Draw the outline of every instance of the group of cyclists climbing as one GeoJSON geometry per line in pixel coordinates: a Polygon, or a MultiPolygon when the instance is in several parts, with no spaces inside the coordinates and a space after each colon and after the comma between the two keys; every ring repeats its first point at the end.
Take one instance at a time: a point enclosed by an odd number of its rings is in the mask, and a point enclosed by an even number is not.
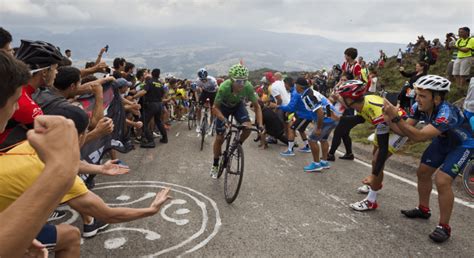
{"type": "MultiPolygon", "coordinates": [[[[435,230],[428,236],[435,242],[444,242],[451,236],[450,219],[454,205],[453,182],[466,168],[472,157],[474,117],[468,107],[464,111],[445,100],[451,89],[451,81],[438,75],[423,75],[413,82],[415,101],[409,111],[368,90],[369,85],[362,77],[356,49],[350,48],[345,51],[345,61],[334,87],[320,92],[321,84],[313,84],[311,79],[303,76],[292,78],[281,73],[265,73],[259,86],[254,87],[249,77],[249,70],[241,63],[231,66],[225,79],[217,79],[209,75],[206,69],[200,69],[195,80],[181,80],[168,76],[162,82],[159,69],[138,69],[135,75],[128,73],[132,64],[118,58],[113,71],[99,60],[92,67],[80,69],[71,66],[54,45],[41,41],[24,41],[14,56],[10,48],[10,39],[4,47],[9,51],[0,51],[0,73],[5,80],[1,86],[4,93],[0,101],[2,142],[5,146],[0,150],[2,182],[0,198],[0,210],[11,219],[20,214],[13,204],[17,199],[37,208],[32,212],[27,209],[19,209],[34,224],[26,237],[56,248],[57,253],[74,258],[79,254],[80,240],[79,229],[70,225],[53,226],[43,222],[56,213],[54,209],[59,202],[66,203],[79,212],[84,222],[82,236],[92,238],[111,223],[130,221],[156,214],[169,198],[170,188],[158,192],[150,207],[141,209],[109,206],[89,189],[94,187],[88,180],[81,180],[83,175],[122,175],[130,169],[111,152],[111,160],[100,164],[104,150],[134,148],[127,141],[132,134],[142,148],[155,148],[154,138],[161,137],[160,143],[167,144],[170,120],[195,120],[196,131],[204,137],[206,133],[215,131],[210,166],[210,177],[217,180],[224,173],[224,190],[227,202],[232,203],[238,195],[244,169],[243,144],[252,132],[257,132],[263,150],[272,137],[287,145],[280,155],[288,159],[295,154],[297,132],[301,136],[302,146],[297,151],[311,154],[307,164],[299,169],[309,173],[320,172],[334,167],[335,151],[342,140],[346,143],[352,128],[363,123],[370,123],[374,129],[371,173],[361,180],[363,186],[353,190],[368,194],[364,199],[350,204],[351,209],[362,212],[378,209],[377,196],[383,187],[384,169],[387,159],[397,152],[408,139],[415,142],[432,141],[423,153],[417,172],[418,182],[418,202],[415,208],[400,210],[408,218],[428,219],[431,215],[430,201],[433,179],[437,189],[440,214],[435,230]],[[34,199],[42,192],[48,201],[34,199]],[[86,155],[84,146],[93,148],[92,154],[86,155]],[[105,74],[103,78],[93,77],[97,73],[105,74]],[[56,180],[60,183],[50,185],[49,180],[56,180]],[[17,142],[9,143],[13,137],[17,142]]],[[[465,107],[471,105],[474,94],[474,81],[472,80],[465,107]]],[[[346,145],[346,153],[342,159],[354,160],[353,152],[346,145]]]]}
{"type": "MultiPolygon", "coordinates": [[[[268,124],[273,122],[265,115],[268,108],[276,114],[282,110],[286,141],[289,148],[280,154],[284,156],[293,156],[294,141],[296,130],[301,134],[304,145],[300,152],[312,152],[312,161],[302,169],[307,172],[314,172],[331,168],[328,156],[329,146],[328,140],[334,128],[338,127],[351,128],[362,123],[368,123],[374,126],[374,142],[371,174],[361,180],[363,184],[357,191],[367,193],[367,197],[349,206],[357,211],[370,211],[378,208],[377,195],[382,188],[386,161],[400,149],[408,139],[415,142],[432,140],[424,152],[417,172],[419,202],[414,209],[400,210],[408,218],[428,219],[431,215],[430,201],[433,179],[437,188],[440,213],[439,222],[434,230],[429,236],[434,242],[444,242],[450,237],[451,231],[449,223],[454,201],[452,182],[463,170],[472,156],[472,148],[465,144],[473,140],[469,118],[462,110],[446,101],[446,97],[450,90],[451,83],[448,79],[435,75],[424,75],[415,82],[416,100],[409,113],[381,96],[367,92],[367,85],[360,79],[345,80],[355,74],[343,74],[342,80],[327,97],[319,92],[303,77],[295,79],[287,77],[282,80],[289,96],[289,102],[283,103],[273,96],[270,89],[265,89],[262,94],[257,94],[249,79],[248,69],[240,63],[230,68],[227,80],[218,86],[213,77],[208,76],[204,69],[199,70],[196,83],[200,100],[209,99],[212,106],[212,114],[216,121],[216,134],[213,146],[213,157],[210,174],[213,179],[218,177],[220,155],[226,129],[230,128],[229,116],[233,116],[233,121],[245,126],[240,139],[241,145],[252,131],[246,129],[256,127],[262,136],[269,131],[268,124]],[[251,121],[247,107],[248,101],[255,112],[255,122],[251,121]],[[346,115],[346,109],[354,109],[353,115],[346,115]],[[309,124],[313,124],[310,131],[305,130],[309,124]],[[417,126],[420,121],[424,126],[417,126]]],[[[271,119],[279,119],[278,114],[271,119]]]]}

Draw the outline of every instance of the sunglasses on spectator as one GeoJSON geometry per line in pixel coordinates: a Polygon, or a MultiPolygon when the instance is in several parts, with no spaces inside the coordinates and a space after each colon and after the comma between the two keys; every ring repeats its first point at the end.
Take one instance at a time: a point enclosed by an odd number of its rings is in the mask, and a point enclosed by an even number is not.
{"type": "Polygon", "coordinates": [[[30,73],[32,75],[40,71],[45,70],[50,68],[52,66],[49,66],[45,67],[37,69],[31,70],[30,73]]]}

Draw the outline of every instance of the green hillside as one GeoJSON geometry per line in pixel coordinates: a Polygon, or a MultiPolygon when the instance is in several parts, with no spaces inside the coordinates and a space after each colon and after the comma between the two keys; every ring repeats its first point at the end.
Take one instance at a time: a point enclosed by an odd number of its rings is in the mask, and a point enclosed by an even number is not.
{"type": "MultiPolygon", "coordinates": [[[[399,92],[401,88],[408,79],[402,76],[399,72],[399,67],[395,56],[389,58],[385,64],[385,67],[381,69],[377,69],[379,78],[381,82],[381,84],[385,86],[386,90],[390,92],[399,92]]],[[[435,65],[431,65],[428,72],[430,74],[434,74],[442,76],[447,78],[446,68],[450,60],[451,56],[450,52],[443,49],[439,53],[438,59],[435,65]]],[[[402,65],[406,71],[414,71],[415,65],[418,60],[418,54],[411,54],[409,55],[405,55],[402,61],[402,65]]],[[[465,96],[467,92],[467,88],[461,89],[455,84],[453,83],[451,87],[451,91],[448,96],[448,100],[453,102],[465,96]]]]}

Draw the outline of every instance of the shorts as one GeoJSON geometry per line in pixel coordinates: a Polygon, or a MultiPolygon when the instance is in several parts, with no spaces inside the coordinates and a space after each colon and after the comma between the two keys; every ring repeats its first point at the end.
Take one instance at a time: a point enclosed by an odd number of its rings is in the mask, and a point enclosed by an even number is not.
{"type": "Polygon", "coordinates": [[[297,130],[301,132],[304,132],[308,126],[311,122],[311,120],[310,120],[299,118],[298,117],[291,127],[292,130],[297,130]]]}
{"type": "MultiPolygon", "coordinates": [[[[242,124],[246,122],[251,122],[248,112],[244,103],[245,102],[241,102],[240,104],[235,107],[231,108],[222,105],[221,104],[219,108],[221,112],[226,119],[228,119],[231,114],[239,124],[242,124]]],[[[224,133],[225,131],[225,126],[224,122],[219,119],[216,119],[216,133],[220,135],[224,133]]]]}
{"type": "MultiPolygon", "coordinates": [[[[405,144],[408,139],[408,137],[401,136],[393,133],[390,133],[389,136],[389,142],[388,149],[391,154],[394,154],[399,151],[404,144],[405,144]]],[[[377,137],[374,137],[373,144],[378,147],[377,137]]]]}
{"type": "Polygon", "coordinates": [[[421,163],[434,168],[439,168],[443,172],[447,174],[453,178],[453,179],[461,173],[468,162],[472,154],[472,150],[466,148],[461,145],[451,146],[450,142],[446,139],[441,139],[438,137],[436,137],[424,152],[421,159],[421,163]]]}
{"type": "Polygon", "coordinates": [[[54,250],[55,247],[57,242],[57,233],[56,226],[49,224],[45,224],[41,230],[38,234],[36,238],[39,241],[49,250],[54,250]]]}
{"type": "Polygon", "coordinates": [[[313,142],[323,141],[327,141],[329,137],[329,136],[338,123],[334,121],[329,123],[323,123],[323,127],[322,127],[320,136],[319,137],[315,136],[315,134],[317,127],[317,120],[313,121],[314,126],[312,131],[310,135],[309,136],[309,140],[313,142]]]}
{"type": "Polygon", "coordinates": [[[463,58],[459,58],[454,61],[453,70],[453,71],[452,75],[456,76],[469,76],[472,63],[472,57],[467,57],[463,58]]]}
{"type": "Polygon", "coordinates": [[[211,107],[213,106],[215,98],[217,94],[216,92],[212,92],[202,91],[202,92],[199,97],[199,105],[202,106],[203,106],[207,99],[209,98],[211,107]]]}
{"type": "Polygon", "coordinates": [[[453,72],[454,60],[451,60],[448,64],[447,66],[446,73],[448,76],[452,76],[453,74],[453,72]]]}

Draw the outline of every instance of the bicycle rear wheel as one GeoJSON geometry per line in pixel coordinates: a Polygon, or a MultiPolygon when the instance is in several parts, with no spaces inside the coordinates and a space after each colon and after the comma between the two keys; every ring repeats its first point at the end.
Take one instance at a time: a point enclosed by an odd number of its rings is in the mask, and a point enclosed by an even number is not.
{"type": "Polygon", "coordinates": [[[231,146],[231,147],[227,156],[227,163],[225,168],[224,185],[224,193],[226,202],[230,204],[237,198],[241,185],[243,179],[244,167],[244,157],[242,145],[238,144],[237,146],[231,146]]]}
{"type": "Polygon", "coordinates": [[[474,160],[470,160],[464,169],[463,174],[463,184],[466,191],[470,196],[474,198],[474,160]]]}
{"type": "Polygon", "coordinates": [[[200,148],[201,152],[203,150],[204,142],[207,130],[208,125],[206,124],[208,124],[207,119],[207,117],[205,116],[202,122],[201,127],[201,143],[200,148]]]}

